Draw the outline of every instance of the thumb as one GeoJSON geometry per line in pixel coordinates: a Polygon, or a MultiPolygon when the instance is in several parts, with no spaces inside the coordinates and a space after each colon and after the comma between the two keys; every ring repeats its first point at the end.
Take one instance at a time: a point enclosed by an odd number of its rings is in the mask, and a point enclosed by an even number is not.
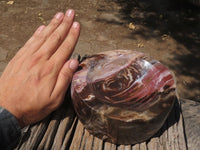
{"type": "Polygon", "coordinates": [[[74,73],[78,67],[79,63],[78,60],[74,59],[72,59],[70,60],[65,63],[60,71],[59,75],[58,76],[57,81],[55,85],[55,87],[52,94],[52,97],[57,98],[61,96],[63,96],[60,98],[63,98],[68,88],[70,83],[71,83],[72,77],[74,73]]]}

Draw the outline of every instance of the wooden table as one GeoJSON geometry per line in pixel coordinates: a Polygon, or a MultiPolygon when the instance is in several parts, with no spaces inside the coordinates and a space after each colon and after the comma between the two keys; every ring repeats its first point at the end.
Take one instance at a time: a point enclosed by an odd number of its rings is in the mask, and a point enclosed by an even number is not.
{"type": "Polygon", "coordinates": [[[177,100],[169,116],[164,125],[157,134],[147,141],[139,144],[133,145],[117,145],[105,142],[97,138],[92,135],[84,128],[82,124],[78,119],[75,113],[71,104],[69,104],[70,99],[68,98],[62,106],[41,122],[31,126],[26,129],[22,136],[21,141],[16,149],[23,150],[30,150],[35,149],[39,150],[42,149],[69,150],[67,149],[74,150],[186,150],[187,146],[184,128],[183,123],[183,118],[179,101],[177,100]]]}

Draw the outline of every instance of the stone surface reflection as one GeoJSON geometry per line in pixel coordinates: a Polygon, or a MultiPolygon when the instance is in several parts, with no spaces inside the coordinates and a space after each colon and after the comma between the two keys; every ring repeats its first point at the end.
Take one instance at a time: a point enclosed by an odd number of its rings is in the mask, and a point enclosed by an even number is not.
{"type": "Polygon", "coordinates": [[[166,119],[174,103],[176,97],[175,86],[175,81],[171,72],[162,64],[158,61],[149,57],[142,53],[129,50],[116,50],[114,51],[108,51],[99,53],[85,59],[80,65],[80,70],[75,73],[72,82],[71,93],[75,110],[81,121],[89,132],[102,139],[117,144],[133,144],[145,141],[155,134],[162,126],[166,119]]]}

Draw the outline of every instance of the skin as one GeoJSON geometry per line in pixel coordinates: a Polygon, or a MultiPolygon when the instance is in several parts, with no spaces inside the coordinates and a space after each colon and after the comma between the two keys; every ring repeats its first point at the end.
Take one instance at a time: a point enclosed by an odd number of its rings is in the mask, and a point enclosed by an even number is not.
{"type": "Polygon", "coordinates": [[[21,127],[40,121],[53,111],[58,108],[61,104],[64,98],[67,89],[71,81],[73,74],[78,66],[78,61],[74,59],[69,59],[73,51],[78,39],[80,31],[80,24],[74,21],[75,12],[72,10],[68,10],[65,14],[61,13],[57,13],[55,16],[47,26],[40,26],[26,43],[17,53],[9,63],[5,69],[0,79],[0,105],[12,113],[17,119],[21,127]]]}

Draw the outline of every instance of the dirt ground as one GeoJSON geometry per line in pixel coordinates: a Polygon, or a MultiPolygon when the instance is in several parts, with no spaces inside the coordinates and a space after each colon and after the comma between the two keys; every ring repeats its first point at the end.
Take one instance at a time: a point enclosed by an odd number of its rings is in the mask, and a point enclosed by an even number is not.
{"type": "Polygon", "coordinates": [[[65,12],[69,8],[73,8],[76,12],[76,20],[80,22],[82,27],[80,38],[72,57],[90,55],[102,51],[120,49],[130,49],[143,52],[151,56],[165,64],[175,74],[177,82],[177,88],[178,94],[181,99],[186,131],[188,142],[188,148],[192,149],[200,147],[198,140],[200,137],[200,116],[198,115],[200,111],[200,23],[200,8],[179,0],[174,1],[152,0],[72,0],[18,0],[8,1],[0,0],[0,71],[1,73],[9,61],[32,34],[37,27],[42,24],[47,25],[54,14],[59,11],[65,12]]]}

